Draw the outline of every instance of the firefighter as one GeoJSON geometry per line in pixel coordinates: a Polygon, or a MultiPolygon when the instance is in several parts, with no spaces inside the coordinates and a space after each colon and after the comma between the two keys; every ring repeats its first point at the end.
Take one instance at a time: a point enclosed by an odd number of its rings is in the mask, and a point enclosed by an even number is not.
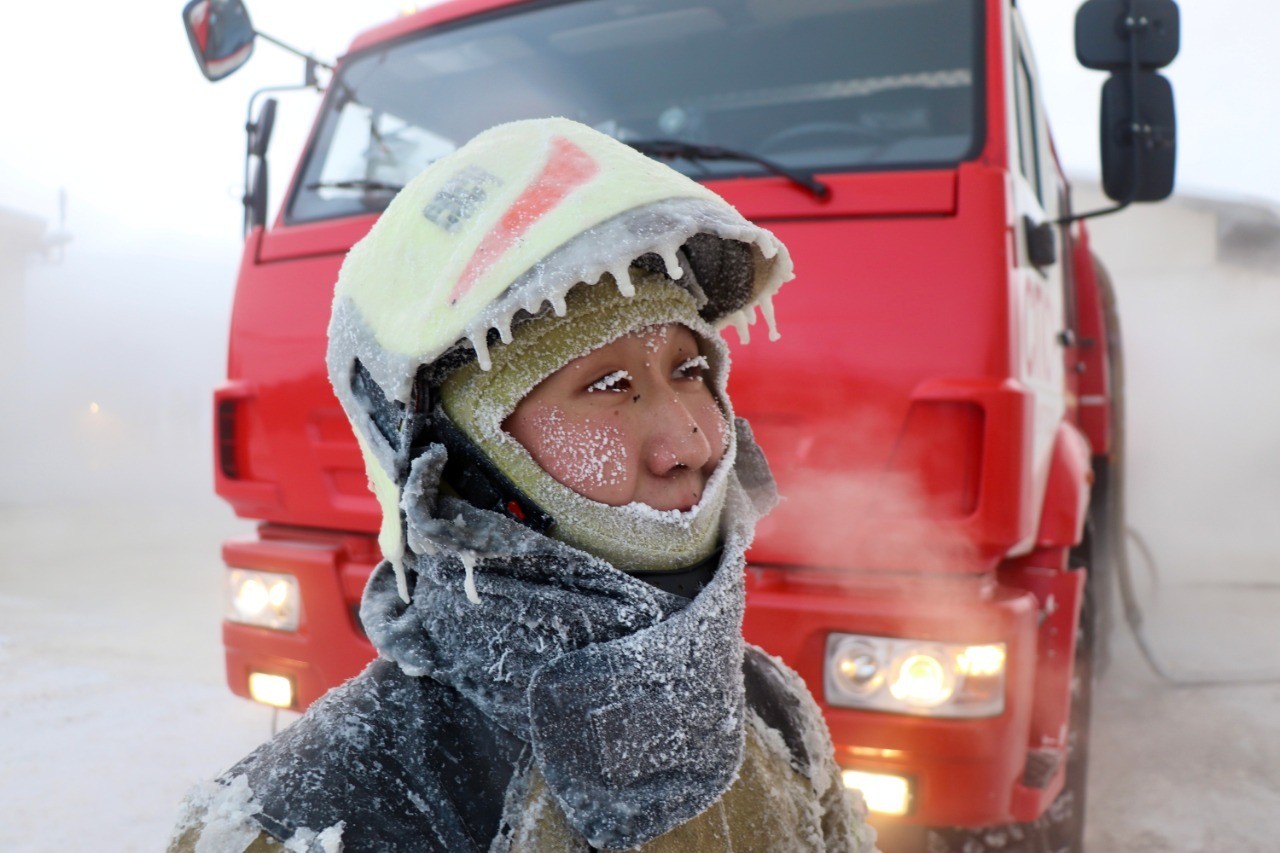
{"type": "Polygon", "coordinates": [[[819,710],[796,673],[741,639],[744,555],[757,520],[775,501],[772,477],[746,423],[735,419],[725,387],[730,360],[717,328],[732,323],[744,329],[760,308],[772,327],[772,296],[792,274],[786,248],[704,187],[600,134],[563,118],[500,125],[429,167],[399,194],[340,269],[330,327],[329,376],[357,435],[384,518],[379,539],[385,559],[370,576],[359,616],[379,656],[362,674],[326,695],[294,724],[187,799],[170,849],[448,850],[870,850],[875,842],[860,798],[843,787],[819,710]]]}

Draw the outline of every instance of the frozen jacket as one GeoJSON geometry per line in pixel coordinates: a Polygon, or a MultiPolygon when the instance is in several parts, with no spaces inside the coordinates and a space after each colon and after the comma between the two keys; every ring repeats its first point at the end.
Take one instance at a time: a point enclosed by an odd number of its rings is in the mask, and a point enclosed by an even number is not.
{"type": "Polygon", "coordinates": [[[744,554],[757,518],[774,500],[772,478],[743,421],[738,423],[738,455],[726,504],[724,545],[714,577],[692,600],[673,595],[495,513],[437,493],[443,453],[432,447],[415,464],[406,491],[419,495],[424,515],[413,522],[436,542],[455,541],[457,548],[406,557],[411,596],[404,602],[388,562],[376,568],[365,593],[360,616],[380,657],[358,676],[317,702],[301,719],[187,799],[170,850],[473,851],[636,849],[647,851],[871,850],[875,833],[865,825],[865,807],[843,787],[819,710],[795,672],[741,639],[744,554]],[[479,555],[471,566],[456,556],[463,550],[479,555]]]}

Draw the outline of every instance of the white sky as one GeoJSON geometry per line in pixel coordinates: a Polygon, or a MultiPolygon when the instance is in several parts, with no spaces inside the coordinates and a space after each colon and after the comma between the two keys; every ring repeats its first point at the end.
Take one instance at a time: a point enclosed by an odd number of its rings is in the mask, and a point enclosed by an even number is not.
{"type": "MultiPolygon", "coordinates": [[[[101,225],[117,240],[181,231],[220,242],[237,240],[243,118],[248,96],[256,87],[299,80],[302,62],[263,42],[248,66],[219,84],[208,84],[196,70],[180,21],[181,0],[145,0],[127,5],[99,3],[9,3],[0,15],[0,78],[6,81],[4,130],[0,134],[0,204],[53,218],[57,187],[68,187],[72,226],[101,225]]],[[[1179,188],[1259,197],[1280,203],[1280,159],[1274,154],[1280,117],[1275,93],[1280,90],[1280,59],[1274,45],[1280,29],[1280,5],[1270,0],[1182,0],[1184,47],[1168,73],[1174,83],[1179,115],[1179,188]]],[[[1096,174],[1098,96],[1104,75],[1077,66],[1071,45],[1076,0],[1022,0],[1037,51],[1054,129],[1066,167],[1075,174],[1096,174]]],[[[409,4],[400,0],[249,0],[256,28],[327,58],[341,53],[356,30],[396,15],[409,4]]],[[[300,141],[315,102],[296,96],[281,103],[281,130],[273,148],[282,156],[300,141]]],[[[277,189],[287,180],[289,169],[282,161],[273,173],[277,189]]]]}
{"type": "MultiPolygon", "coordinates": [[[[4,130],[0,132],[0,204],[48,218],[55,216],[57,187],[66,186],[70,200],[70,226],[80,239],[88,222],[128,241],[177,231],[238,242],[244,117],[249,95],[260,86],[300,82],[303,62],[271,45],[260,42],[249,65],[218,84],[209,84],[197,69],[180,19],[184,0],[145,0],[124,5],[77,0],[73,3],[8,3],[0,14],[0,78],[6,81],[4,130]]],[[[387,0],[363,0],[359,3],[328,0],[250,0],[248,5],[257,29],[329,59],[343,51],[356,30],[396,15],[404,4],[387,0]]],[[[281,117],[286,125],[314,111],[314,99],[295,104],[282,101],[281,117]]],[[[275,176],[277,185],[288,179],[288,169],[275,176]]]]}
{"type": "MultiPolygon", "coordinates": [[[[1163,73],[1172,80],[1178,116],[1178,189],[1183,191],[1258,197],[1280,204],[1280,158],[1276,154],[1280,120],[1280,56],[1276,40],[1280,33],[1280,5],[1271,0],[1181,0],[1182,40],[1179,56],[1163,73]]],[[[1053,129],[1064,164],[1070,173],[1096,175],[1099,162],[1097,111],[1105,73],[1085,70],[1075,61],[1073,39],[1076,0],[1022,0],[1018,3],[1028,24],[1038,62],[1053,129]]]]}

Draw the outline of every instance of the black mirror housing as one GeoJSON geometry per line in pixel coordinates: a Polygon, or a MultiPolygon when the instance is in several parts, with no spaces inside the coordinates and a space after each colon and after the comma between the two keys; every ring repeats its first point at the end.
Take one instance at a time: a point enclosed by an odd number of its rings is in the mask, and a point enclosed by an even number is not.
{"type": "Polygon", "coordinates": [[[246,125],[247,138],[246,149],[246,190],[243,200],[245,211],[245,225],[246,233],[254,227],[265,226],[269,194],[268,165],[266,157],[274,124],[277,106],[276,98],[266,98],[256,118],[246,125]]]}
{"type": "Polygon", "coordinates": [[[1114,73],[1103,86],[1101,120],[1102,174],[1104,190],[1109,197],[1118,201],[1148,202],[1166,199],[1173,191],[1176,157],[1176,121],[1172,88],[1168,80],[1155,72],[1141,71],[1135,75],[1131,73],[1114,73]]]}
{"type": "Polygon", "coordinates": [[[248,135],[248,155],[264,158],[268,149],[274,125],[277,103],[276,98],[266,98],[256,120],[252,122],[247,129],[248,135]]]}
{"type": "Polygon", "coordinates": [[[1180,45],[1180,11],[1174,0],[1088,0],[1077,12],[1075,27],[1076,58],[1086,68],[1111,71],[1126,71],[1131,69],[1132,58],[1130,54],[1131,40],[1137,51],[1137,64],[1140,68],[1152,70],[1168,66],[1177,55],[1180,45]]]}
{"type": "Polygon", "coordinates": [[[208,80],[216,81],[230,75],[246,63],[252,54],[256,35],[242,0],[192,0],[183,8],[183,22],[194,54],[201,71],[208,80]]]}

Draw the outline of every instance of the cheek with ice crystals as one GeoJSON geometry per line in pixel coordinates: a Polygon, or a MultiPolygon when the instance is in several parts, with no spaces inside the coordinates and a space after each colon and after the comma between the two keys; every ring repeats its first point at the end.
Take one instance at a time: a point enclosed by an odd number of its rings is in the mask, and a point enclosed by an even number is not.
{"type": "Polygon", "coordinates": [[[534,416],[539,435],[537,448],[527,448],[548,473],[564,485],[582,494],[621,485],[627,481],[629,456],[622,433],[615,425],[598,423],[590,418],[580,421],[568,419],[559,409],[552,407],[534,416]]]}

